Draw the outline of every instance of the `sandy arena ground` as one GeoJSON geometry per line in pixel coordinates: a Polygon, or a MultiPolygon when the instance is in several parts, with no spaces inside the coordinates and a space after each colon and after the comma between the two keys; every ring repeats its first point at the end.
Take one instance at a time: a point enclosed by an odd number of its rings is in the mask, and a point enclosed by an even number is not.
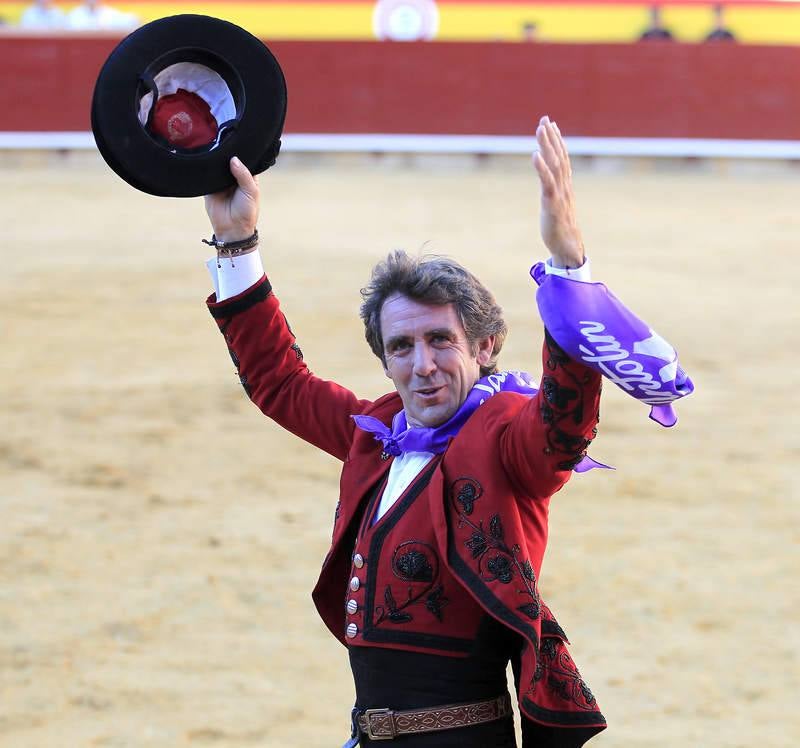
{"type": "MultiPolygon", "coordinates": [[[[339,466],[270,423],[246,400],[204,301],[209,285],[200,238],[209,235],[202,202],[158,199],[136,193],[94,159],[5,159],[0,167],[0,225],[3,231],[0,475],[0,747],[53,748],[172,746],[336,748],[343,742],[353,694],[345,650],[326,633],[309,597],[329,541],[339,466]]],[[[784,748],[800,741],[800,622],[797,400],[799,192],[792,172],[663,170],[616,173],[585,170],[576,176],[579,213],[596,274],[676,345],[698,391],[679,406],[680,424],[668,431],[647,420],[645,408],[608,386],[594,456],[619,468],[578,477],[553,501],[551,543],[542,578],[543,593],[573,641],[572,651],[611,725],[592,745],[598,748],[674,746],[784,748]]],[[[468,168],[462,161],[431,162],[427,169],[389,168],[384,162],[286,160],[263,179],[262,231],[266,266],[313,370],[372,397],[390,385],[364,343],[357,315],[358,292],[372,264],[393,247],[453,254],[483,278],[505,307],[512,332],[502,362],[538,373],[541,330],[527,269],[544,251],[538,236],[538,190],[532,171],[518,161],[468,168]]]]}

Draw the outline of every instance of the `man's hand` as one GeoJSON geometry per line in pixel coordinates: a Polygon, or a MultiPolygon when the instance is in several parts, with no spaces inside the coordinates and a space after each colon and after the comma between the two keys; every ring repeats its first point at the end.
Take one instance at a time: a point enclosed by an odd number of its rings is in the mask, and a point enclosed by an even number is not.
{"type": "Polygon", "coordinates": [[[217,240],[229,242],[246,239],[253,235],[257,225],[259,209],[259,189],[257,180],[237,157],[232,157],[230,164],[231,172],[237,182],[237,186],[218,193],[205,196],[205,207],[217,240]]]}
{"type": "Polygon", "coordinates": [[[557,124],[544,115],[540,121],[536,134],[538,149],[533,155],[533,162],[539,176],[542,188],[541,209],[541,231],[543,240],[552,255],[554,264],[559,267],[573,268],[580,267],[584,261],[584,248],[581,234],[576,219],[571,167],[568,153],[557,124]]]}

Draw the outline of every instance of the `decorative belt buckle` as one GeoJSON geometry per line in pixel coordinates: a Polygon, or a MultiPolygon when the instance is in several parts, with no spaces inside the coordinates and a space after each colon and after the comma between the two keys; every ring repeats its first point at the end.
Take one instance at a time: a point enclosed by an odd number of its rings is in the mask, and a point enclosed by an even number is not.
{"type": "Polygon", "coordinates": [[[397,736],[393,716],[393,712],[387,708],[376,708],[374,709],[367,709],[364,714],[366,721],[366,733],[369,739],[374,741],[387,740],[392,740],[397,736]],[[373,717],[378,718],[378,728],[379,732],[375,733],[373,729],[373,717]]]}

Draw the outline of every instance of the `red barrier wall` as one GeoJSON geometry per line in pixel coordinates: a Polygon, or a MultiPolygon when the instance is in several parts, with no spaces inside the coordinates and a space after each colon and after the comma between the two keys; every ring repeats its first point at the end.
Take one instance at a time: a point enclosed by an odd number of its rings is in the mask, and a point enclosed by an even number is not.
{"type": "MultiPolygon", "coordinates": [[[[282,42],[269,44],[284,68],[289,92],[288,133],[397,133],[529,135],[539,114],[548,113],[557,118],[563,131],[572,135],[610,137],[669,137],[800,140],[800,48],[727,45],[644,44],[638,45],[570,45],[478,43],[399,44],[362,42],[282,42]]],[[[96,73],[118,40],[106,37],[39,38],[11,36],[0,38],[0,68],[4,73],[0,91],[0,129],[4,131],[88,131],[89,106],[96,73]]]]}

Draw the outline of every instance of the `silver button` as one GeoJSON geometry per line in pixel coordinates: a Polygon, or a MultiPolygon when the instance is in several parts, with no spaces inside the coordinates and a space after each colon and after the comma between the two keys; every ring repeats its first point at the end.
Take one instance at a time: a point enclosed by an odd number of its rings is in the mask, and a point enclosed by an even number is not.
{"type": "Polygon", "coordinates": [[[346,609],[347,613],[351,615],[355,614],[358,610],[358,605],[357,601],[353,599],[349,599],[346,605],[346,609]]]}
{"type": "Polygon", "coordinates": [[[360,588],[360,580],[359,578],[354,576],[350,581],[349,586],[351,591],[355,592],[356,591],[360,588]]]}
{"type": "Polygon", "coordinates": [[[346,628],[346,638],[352,639],[356,637],[358,633],[358,626],[354,623],[350,623],[346,628]]]}
{"type": "Polygon", "coordinates": [[[353,563],[356,568],[361,569],[364,565],[364,559],[362,555],[357,553],[353,558],[353,563]]]}

